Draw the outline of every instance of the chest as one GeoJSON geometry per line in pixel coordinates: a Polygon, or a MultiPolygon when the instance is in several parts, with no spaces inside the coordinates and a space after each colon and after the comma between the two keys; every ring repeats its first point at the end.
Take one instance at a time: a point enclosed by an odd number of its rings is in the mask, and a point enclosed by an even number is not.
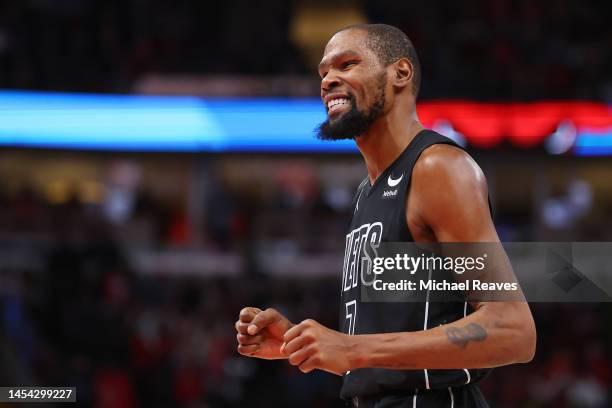
{"type": "Polygon", "coordinates": [[[350,234],[362,236],[365,234],[374,235],[376,239],[385,242],[390,242],[407,241],[411,240],[407,225],[405,208],[406,200],[404,192],[399,189],[392,190],[388,189],[377,189],[369,192],[366,190],[362,192],[356,202],[350,226],[350,234]],[[375,224],[376,228],[372,229],[375,224]]]}

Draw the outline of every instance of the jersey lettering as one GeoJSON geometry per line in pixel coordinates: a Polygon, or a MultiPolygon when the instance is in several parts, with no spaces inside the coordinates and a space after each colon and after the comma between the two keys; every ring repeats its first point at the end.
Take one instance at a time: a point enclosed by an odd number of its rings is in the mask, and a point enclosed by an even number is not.
{"type": "Polygon", "coordinates": [[[359,277],[364,285],[371,285],[373,281],[372,265],[373,259],[376,255],[376,249],[380,244],[382,237],[383,225],[380,221],[375,223],[363,224],[346,235],[345,248],[345,255],[343,267],[343,291],[348,291],[357,286],[359,277]]]}

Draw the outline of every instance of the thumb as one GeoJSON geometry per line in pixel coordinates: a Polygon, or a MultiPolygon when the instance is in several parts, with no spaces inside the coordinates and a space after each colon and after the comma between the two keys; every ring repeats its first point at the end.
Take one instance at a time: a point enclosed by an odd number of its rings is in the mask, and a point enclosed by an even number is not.
{"type": "Polygon", "coordinates": [[[256,314],[247,329],[248,335],[255,335],[261,330],[268,326],[281,320],[282,317],[280,313],[274,309],[269,308],[257,314],[256,314]]]}

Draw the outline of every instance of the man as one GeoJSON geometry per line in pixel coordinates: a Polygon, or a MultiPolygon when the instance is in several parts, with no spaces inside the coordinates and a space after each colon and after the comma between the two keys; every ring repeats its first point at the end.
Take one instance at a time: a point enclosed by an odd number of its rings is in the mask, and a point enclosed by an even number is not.
{"type": "Polygon", "coordinates": [[[319,137],[325,139],[353,138],[365,160],[369,177],[361,183],[354,201],[354,213],[347,242],[342,290],[341,333],[309,319],[295,325],[274,309],[243,308],[236,323],[238,350],[243,355],[268,359],[285,359],[305,373],[318,369],[344,376],[341,397],[351,401],[355,406],[398,407],[486,407],[487,403],[475,385],[491,367],[532,360],[535,350],[535,326],[526,302],[493,302],[473,301],[469,303],[364,303],[359,295],[363,277],[355,279],[349,269],[359,264],[363,255],[360,242],[407,242],[430,243],[463,242],[499,242],[490,214],[486,181],[482,171],[470,157],[449,139],[423,128],[418,119],[415,106],[420,83],[420,67],[412,44],[403,32],[391,26],[377,24],[352,26],[338,31],[327,44],[319,68],[321,79],[321,95],[329,116],[319,129],[319,137]]]}

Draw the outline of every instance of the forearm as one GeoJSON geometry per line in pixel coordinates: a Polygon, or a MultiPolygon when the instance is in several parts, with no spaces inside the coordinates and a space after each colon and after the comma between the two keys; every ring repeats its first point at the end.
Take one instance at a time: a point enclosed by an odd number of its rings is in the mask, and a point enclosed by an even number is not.
{"type": "Polygon", "coordinates": [[[526,303],[516,303],[510,304],[486,304],[470,315],[453,323],[423,331],[415,332],[390,333],[353,336],[354,348],[352,359],[355,368],[373,367],[395,369],[426,369],[479,368],[491,367],[532,360],[535,347],[535,329],[526,303]]]}

